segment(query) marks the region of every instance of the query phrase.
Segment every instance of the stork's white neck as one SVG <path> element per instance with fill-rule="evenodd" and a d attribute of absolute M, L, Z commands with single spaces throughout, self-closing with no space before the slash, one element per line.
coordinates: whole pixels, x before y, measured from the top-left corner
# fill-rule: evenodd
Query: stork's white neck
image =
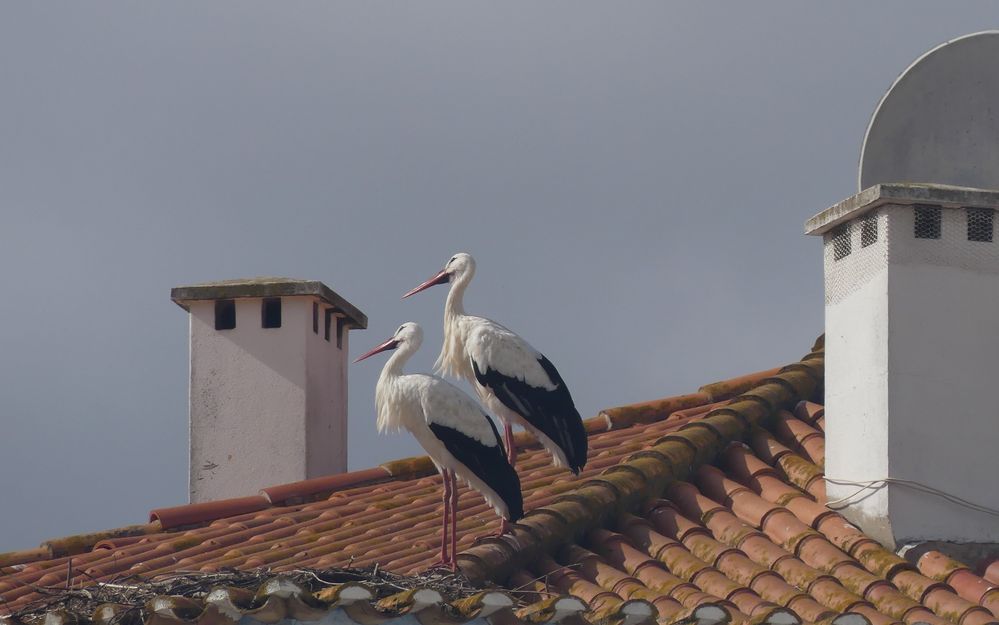
<path fill-rule="evenodd" d="M 466 371 L 464 351 L 464 337 L 461 332 L 461 318 L 466 315 L 463 304 L 464 294 L 474 274 L 470 271 L 457 277 L 452 283 L 445 303 L 444 326 L 444 339 L 441 352 L 435 364 L 436 371 L 452 376 L 468 377 L 470 372 Z"/>
<path fill-rule="evenodd" d="M 375 389 L 376 411 L 376 426 L 379 432 L 386 433 L 396 431 L 403 426 L 401 416 L 398 409 L 399 395 L 402 386 L 401 382 L 404 376 L 403 367 L 412 355 L 420 347 L 418 343 L 405 342 L 398 347 L 385 364 L 380 375 Z"/>
<path fill-rule="evenodd" d="M 411 342 L 402 342 L 390 357 L 384 366 L 380 375 L 380 380 L 384 378 L 394 378 L 403 375 L 403 367 L 413 354 L 418 349 L 419 345 Z"/>
<path fill-rule="evenodd" d="M 465 314 L 463 303 L 464 293 L 471 281 L 472 275 L 468 272 L 455 279 L 452 283 L 446 300 L 445 309 L 445 319 L 461 316 Z"/>

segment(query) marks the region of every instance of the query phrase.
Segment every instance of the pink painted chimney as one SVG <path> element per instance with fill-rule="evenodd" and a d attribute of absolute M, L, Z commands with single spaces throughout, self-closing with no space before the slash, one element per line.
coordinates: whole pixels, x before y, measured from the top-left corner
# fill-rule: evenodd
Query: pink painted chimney
<path fill-rule="evenodd" d="M 347 374 L 348 330 L 367 327 L 367 316 L 321 282 L 281 278 L 252 278 L 173 288 L 170 298 L 190 313 L 190 447 L 189 490 L 191 503 L 250 495 L 267 486 L 343 472 L 347 466 Z"/>

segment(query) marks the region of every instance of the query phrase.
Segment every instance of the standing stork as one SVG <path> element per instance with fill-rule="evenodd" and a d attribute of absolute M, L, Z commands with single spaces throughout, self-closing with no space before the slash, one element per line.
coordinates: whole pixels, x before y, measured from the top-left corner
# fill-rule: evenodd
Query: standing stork
<path fill-rule="evenodd" d="M 551 454 L 555 465 L 567 467 L 576 475 L 586 465 L 588 441 L 582 421 L 564 381 L 552 363 L 520 336 L 490 319 L 466 314 L 463 305 L 463 296 L 475 273 L 475 260 L 468 253 L 458 253 L 452 257 L 438 273 L 403 296 L 408 297 L 438 284 L 451 283 L 445 306 L 444 343 L 436 364 L 437 370 L 470 381 L 486 408 L 502 420 L 510 465 L 514 465 L 517 454 L 513 439 L 512 426 L 517 423 L 533 434 Z"/>
<path fill-rule="evenodd" d="M 417 323 L 407 322 L 400 326 L 392 337 L 358 358 L 355 363 L 387 350 L 398 350 L 386 361 L 376 386 L 377 430 L 384 433 L 406 429 L 414 436 L 428 454 L 442 476 L 444 505 L 440 562 L 454 570 L 456 565 L 458 493 L 456 478 L 460 479 L 481 494 L 503 519 L 502 529 L 507 528 L 506 521 L 515 521 L 523 517 L 523 502 L 518 475 L 508 462 L 496 426 L 470 396 L 439 377 L 425 374 L 403 374 L 403 366 L 422 344 L 423 331 Z M 450 531 L 450 552 L 448 541 Z"/>

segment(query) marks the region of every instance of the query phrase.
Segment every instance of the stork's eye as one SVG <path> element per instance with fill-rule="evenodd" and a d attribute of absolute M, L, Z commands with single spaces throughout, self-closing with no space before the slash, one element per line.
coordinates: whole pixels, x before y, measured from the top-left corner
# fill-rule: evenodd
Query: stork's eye
<path fill-rule="evenodd" d="M 457 259 L 457 256 L 453 256 L 448 262 L 449 265 Z"/>
<path fill-rule="evenodd" d="M 402 332 L 405 327 L 405 324 L 399 327 L 396 332 L 397 335 Z"/>

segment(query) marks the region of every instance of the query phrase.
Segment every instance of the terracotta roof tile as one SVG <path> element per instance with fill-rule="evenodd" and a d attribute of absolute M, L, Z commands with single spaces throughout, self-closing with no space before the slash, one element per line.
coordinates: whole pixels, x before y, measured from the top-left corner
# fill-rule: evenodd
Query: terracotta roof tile
<path fill-rule="evenodd" d="M 785 410 L 781 410 L 777 413 L 774 423 L 774 433 L 781 442 L 796 450 L 810 461 L 820 467 L 824 467 L 824 437 L 822 432 L 802 420 L 795 418 L 793 414 Z"/>
<path fill-rule="evenodd" d="M 824 409 L 821 403 L 823 357 L 821 343 L 798 363 L 704 386 L 696 393 L 608 409 L 586 422 L 591 452 L 586 470 L 577 478 L 552 467 L 547 456 L 529 436 L 517 435 L 518 463 L 528 514 L 506 537 L 475 537 L 496 524 L 495 514 L 477 495 L 461 487 L 459 564 L 474 582 L 492 581 L 510 589 L 511 593 L 480 593 L 447 604 L 436 592 L 415 587 L 379 601 L 361 586 L 342 585 L 314 595 L 301 589 L 255 598 L 243 590 L 222 590 L 209 601 L 167 598 L 147 610 L 147 621 L 163 625 L 180 613 L 204 620 L 224 609 L 270 619 L 295 614 L 315 620 L 338 608 L 359 623 L 419 612 L 421 623 L 455 622 L 484 615 L 498 625 L 548 622 L 635 625 L 646 622 L 755 623 L 857 625 L 915 624 L 983 625 L 996 620 L 998 564 L 985 569 L 983 576 L 935 551 L 925 552 L 917 568 L 885 548 L 824 505 Z M 40 548 L 0 555 L 0 594 L 9 612 L 39 600 L 38 588 L 74 585 L 91 585 L 138 573 L 153 577 L 183 570 L 266 567 L 275 572 L 317 568 L 377 566 L 400 573 L 419 573 L 434 556 L 439 542 L 440 480 L 426 457 L 394 461 L 372 469 L 264 489 L 259 496 L 154 510 L 150 524 L 46 542 Z"/>
<path fill-rule="evenodd" d="M 805 422 L 820 430 L 825 430 L 820 424 L 820 422 L 824 423 L 824 406 L 819 403 L 803 400 L 796 405 L 793 411 L 795 416 Z"/>
<path fill-rule="evenodd" d="M 931 550 L 924 553 L 919 559 L 917 563 L 920 572 L 932 579 L 947 584 L 956 590 L 959 595 L 970 602 L 979 603 L 991 611 L 994 616 L 999 616 L 999 585 L 973 573 L 969 567 L 938 551 Z"/>
<path fill-rule="evenodd" d="M 983 569 L 983 578 L 994 584 L 999 584 L 999 559 L 986 564 Z"/>

